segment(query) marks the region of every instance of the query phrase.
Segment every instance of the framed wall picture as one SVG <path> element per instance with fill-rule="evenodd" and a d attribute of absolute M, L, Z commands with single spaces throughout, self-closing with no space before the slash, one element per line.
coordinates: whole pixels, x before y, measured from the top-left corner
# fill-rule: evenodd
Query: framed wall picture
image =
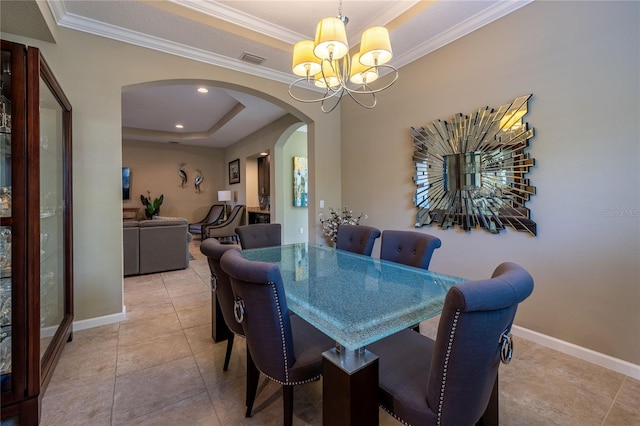
<path fill-rule="evenodd" d="M 230 162 L 229 163 L 229 184 L 235 184 L 240 183 L 240 161 L 241 160 L 237 159 Z"/>
<path fill-rule="evenodd" d="M 307 159 L 304 157 L 293 157 L 293 207 L 308 207 L 308 182 Z"/>

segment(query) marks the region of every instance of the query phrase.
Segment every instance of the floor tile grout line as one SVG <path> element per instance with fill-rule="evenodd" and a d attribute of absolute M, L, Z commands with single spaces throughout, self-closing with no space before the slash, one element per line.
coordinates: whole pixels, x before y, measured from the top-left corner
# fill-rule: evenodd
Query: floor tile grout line
<path fill-rule="evenodd" d="M 113 425 L 114 421 L 115 413 L 114 414 L 115 406 L 115 398 L 116 388 L 118 376 L 117 372 L 118 368 L 118 358 L 120 347 L 120 334 L 121 324 L 119 321 L 118 326 L 118 332 L 116 341 L 115 362 L 115 366 L 113 374 L 114 374 L 112 390 L 111 405 L 109 424 Z"/>
<path fill-rule="evenodd" d="M 608 417 L 612 410 L 616 402 L 618 397 L 622 391 L 624 385 L 627 380 L 627 376 L 623 376 L 623 379 L 616 393 L 613 398 L 611 403 L 601 423 L 601 426 L 605 426 Z"/>

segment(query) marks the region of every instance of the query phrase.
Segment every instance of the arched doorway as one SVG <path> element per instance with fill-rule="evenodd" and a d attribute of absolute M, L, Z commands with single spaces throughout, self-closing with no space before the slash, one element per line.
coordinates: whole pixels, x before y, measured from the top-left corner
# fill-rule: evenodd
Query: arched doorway
<path fill-rule="evenodd" d="M 277 193 L 276 215 L 275 220 L 283 224 L 283 243 L 309 242 L 309 221 L 308 204 L 304 202 L 295 202 L 294 186 L 296 182 L 296 174 L 303 180 L 296 183 L 301 187 L 307 186 L 307 193 L 303 198 L 308 198 L 309 194 L 308 181 L 308 169 L 305 174 L 295 170 L 295 163 L 299 167 L 304 165 L 308 166 L 308 144 L 307 127 L 305 123 L 300 122 L 292 125 L 284 131 L 275 146 L 274 155 L 274 167 L 276 187 L 280 189 Z"/>
<path fill-rule="evenodd" d="M 256 166 L 256 158 L 264 151 L 274 154 L 271 164 L 271 220 L 283 223 L 286 242 L 308 241 L 309 215 L 307 208 L 301 207 L 294 209 L 291 202 L 292 186 L 292 160 L 282 158 L 294 145 L 298 156 L 307 157 L 307 141 L 306 132 L 299 132 L 300 127 L 306 129 L 306 123 L 299 118 L 310 120 L 290 105 L 257 90 L 224 82 L 207 80 L 184 80 L 180 79 L 149 82 L 123 87 L 123 100 L 135 94 L 137 90 L 158 90 L 168 87 L 191 87 L 194 93 L 197 87 L 221 88 L 230 92 L 240 106 L 234 105 L 234 100 L 227 101 L 228 114 L 218 113 L 219 117 L 205 129 L 186 129 L 182 132 L 150 129 L 143 131 L 129 132 L 125 123 L 125 109 L 123 105 L 123 166 L 130 166 L 126 158 L 132 150 L 128 145 L 136 145 L 139 157 L 144 157 L 145 163 L 132 171 L 138 179 L 133 179 L 132 204 L 136 204 L 138 194 L 149 190 L 154 194 L 165 193 L 164 215 L 185 217 L 191 221 L 196 221 L 207 212 L 211 204 L 217 203 L 217 190 L 231 190 L 233 194 L 231 204 L 257 204 Z M 210 148 L 198 145 L 198 133 L 203 134 L 202 139 L 235 125 L 235 119 L 242 114 L 243 106 L 251 101 L 250 97 L 261 99 L 263 108 L 266 104 L 272 104 L 281 109 L 282 115 L 277 117 L 270 123 L 228 146 Z M 190 181 L 195 174 L 205 171 L 205 179 L 198 194 L 192 190 L 189 181 L 186 186 L 178 184 L 178 166 L 183 163 Z M 228 165 L 239 159 L 241 178 L 239 182 L 229 182 Z M 190 105 L 181 103 L 182 110 L 200 113 L 208 107 L 197 104 Z M 141 135 L 134 143 L 125 137 L 130 134 Z M 158 148 L 149 146 L 154 142 L 165 142 Z M 156 102 L 163 113 L 167 106 Z M 153 111 L 146 110 L 144 114 L 153 114 Z M 162 156 L 165 163 L 159 161 Z M 145 169 L 154 173 L 141 171 Z"/>

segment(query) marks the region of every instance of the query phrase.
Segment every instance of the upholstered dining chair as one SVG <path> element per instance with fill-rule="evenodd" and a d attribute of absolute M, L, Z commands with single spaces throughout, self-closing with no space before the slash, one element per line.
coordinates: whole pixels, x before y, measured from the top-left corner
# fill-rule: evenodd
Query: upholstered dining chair
<path fill-rule="evenodd" d="M 217 224 L 223 216 L 225 205 L 221 204 L 215 204 L 210 207 L 209 211 L 205 217 L 201 220 L 197 222 L 189 224 L 189 232 L 192 234 L 200 234 L 202 240 L 203 239 L 204 231 L 204 225 Z"/>
<path fill-rule="evenodd" d="M 447 293 L 435 341 L 407 329 L 370 345 L 368 349 L 379 356 L 379 401 L 381 406 L 404 424 L 417 425 L 473 425 L 481 418 L 489 402 L 496 381 L 499 364 L 510 360 L 512 352 L 510 329 L 519 303 L 526 299 L 533 291 L 533 279 L 525 269 L 513 263 L 503 263 L 495 269 L 491 279 L 462 283 L 451 288 Z"/>
<path fill-rule="evenodd" d="M 258 370 L 270 379 L 282 385 L 283 391 L 283 419 L 285 425 L 293 425 L 293 386 L 320 379 L 322 369 L 322 353 L 334 346 L 333 340 L 296 315 L 289 315 L 281 274 L 277 265 L 270 263 L 245 260 L 239 251 L 229 250 L 222 256 L 220 264 L 223 270 L 229 275 L 232 287 L 236 296 L 235 311 L 236 320 L 242 324 L 245 333 L 248 349 Z M 250 418 L 252 407 L 248 405 L 246 415 Z"/>
<path fill-rule="evenodd" d="M 221 244 L 216 238 L 210 238 L 201 243 L 200 250 L 207 258 L 212 278 L 212 286 L 215 290 L 215 294 L 218 300 L 224 321 L 228 328 L 232 332 L 228 338 L 223 370 L 227 371 L 233 347 L 234 340 L 234 336 L 238 336 L 245 337 L 244 331 L 242 325 L 235 320 L 234 311 L 234 307 L 235 299 L 228 274 L 220 267 L 220 260 L 223 254 L 229 250 L 241 250 L 237 245 Z M 246 380 L 246 406 L 252 406 L 255 398 L 258 381 L 252 379 L 256 374 L 256 368 L 248 350 L 247 349 L 246 360 L 247 373 Z"/>
<path fill-rule="evenodd" d="M 226 221 L 219 224 L 205 225 L 203 228 L 203 238 L 215 238 L 219 239 L 230 238 L 233 242 L 237 242 L 237 235 L 235 232 L 236 227 L 244 224 L 245 220 L 244 213 L 245 209 L 245 205 L 236 205 L 230 213 Z"/>
<path fill-rule="evenodd" d="M 233 309 L 234 301 L 234 297 L 228 275 L 224 272 L 220 266 L 220 260 L 223 254 L 228 250 L 239 250 L 240 248 L 235 245 L 221 244 L 217 239 L 211 238 L 202 242 L 200 246 L 200 250 L 207 258 L 211 274 L 211 284 L 219 303 L 224 321 L 232 333 L 227 342 L 227 347 L 223 369 L 227 371 L 235 335 L 244 336 L 244 332 L 242 326 L 235 321 Z"/>
<path fill-rule="evenodd" d="M 355 225 L 343 224 L 338 227 L 337 233 L 336 248 L 337 249 L 348 251 L 369 256 L 371 255 L 375 241 L 381 235 L 380 231 L 376 228 L 364 225 Z"/>
<path fill-rule="evenodd" d="M 270 223 L 268 224 L 253 224 L 236 227 L 235 231 L 239 237 L 241 248 L 246 249 L 276 246 L 281 245 L 281 224 L 277 223 Z"/>
<path fill-rule="evenodd" d="M 431 259 L 434 251 L 441 246 L 441 240 L 433 235 L 413 231 L 386 230 L 382 231 L 380 258 L 402 264 L 428 270 Z"/>
<path fill-rule="evenodd" d="M 434 251 L 441 246 L 441 240 L 433 235 L 413 231 L 386 230 L 382 231 L 380 258 L 386 260 L 427 270 Z M 419 332 L 419 323 L 411 327 L 414 331 Z"/>

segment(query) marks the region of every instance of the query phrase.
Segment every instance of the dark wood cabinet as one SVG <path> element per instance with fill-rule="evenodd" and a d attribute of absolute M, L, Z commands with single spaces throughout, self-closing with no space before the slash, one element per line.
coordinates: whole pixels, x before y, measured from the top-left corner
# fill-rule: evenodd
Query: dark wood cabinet
<path fill-rule="evenodd" d="M 250 208 L 248 211 L 248 224 L 253 224 L 270 223 L 270 212 L 265 210 L 255 209 Z"/>
<path fill-rule="evenodd" d="M 38 49 L 2 40 L 1 47 L 0 164 L 0 273 L 0 303 L 0 361 L 2 420 L 28 426 L 38 424 L 40 415 L 40 400 L 49 382 L 64 345 L 72 337 L 73 295 L 71 158 L 71 105 Z"/>
<path fill-rule="evenodd" d="M 259 197 L 266 196 L 270 196 L 270 155 L 266 155 L 268 156 L 259 157 L 257 161 L 258 165 L 258 193 Z"/>

